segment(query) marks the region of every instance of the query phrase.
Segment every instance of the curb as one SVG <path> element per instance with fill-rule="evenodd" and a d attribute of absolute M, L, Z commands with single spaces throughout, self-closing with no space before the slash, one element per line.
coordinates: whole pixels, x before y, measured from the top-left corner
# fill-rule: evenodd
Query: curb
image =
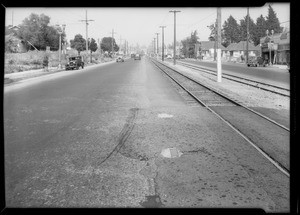
<path fill-rule="evenodd" d="M 57 69 L 45 71 L 44 69 L 31 70 L 27 70 L 30 71 L 36 71 L 37 73 L 30 76 L 30 75 L 26 77 L 14 77 L 16 78 L 8 77 L 4 77 L 4 86 L 7 86 L 12 85 L 19 82 L 20 81 L 38 77 L 53 74 L 59 72 L 66 71 L 65 68 L 59 69 L 57 67 Z M 116 61 L 112 60 L 110 61 L 104 62 L 96 64 L 89 64 L 85 66 L 85 68 L 94 66 L 101 65 L 114 62 Z M 28 72 L 27 71 L 23 71 L 26 72 Z"/>

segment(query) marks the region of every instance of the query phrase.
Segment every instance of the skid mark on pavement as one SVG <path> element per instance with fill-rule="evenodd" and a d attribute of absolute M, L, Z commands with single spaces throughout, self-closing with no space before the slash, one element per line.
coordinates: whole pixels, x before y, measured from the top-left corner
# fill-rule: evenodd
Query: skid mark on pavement
<path fill-rule="evenodd" d="M 127 117 L 125 125 L 124 125 L 122 130 L 120 134 L 118 139 L 118 143 L 116 147 L 108 154 L 106 158 L 99 163 L 99 165 L 100 165 L 106 161 L 115 151 L 118 152 L 120 152 L 119 151 L 125 143 L 130 135 L 135 125 L 135 120 L 136 120 L 139 108 L 131 108 L 129 114 L 129 116 Z"/>

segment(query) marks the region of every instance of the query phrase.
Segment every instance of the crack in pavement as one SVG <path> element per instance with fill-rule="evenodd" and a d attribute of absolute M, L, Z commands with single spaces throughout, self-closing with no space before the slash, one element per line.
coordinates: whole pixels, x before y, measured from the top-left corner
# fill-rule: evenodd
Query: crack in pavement
<path fill-rule="evenodd" d="M 146 169 L 147 167 L 146 172 L 151 172 L 147 174 L 145 173 L 141 173 L 141 170 L 140 173 L 146 177 L 149 184 L 149 191 L 150 195 L 146 196 L 146 200 L 139 203 L 142 207 L 149 208 L 159 208 L 164 207 L 164 205 L 161 201 L 161 198 L 158 192 L 158 186 L 157 182 L 158 172 L 158 167 L 155 163 L 155 159 L 151 165 L 148 161 L 146 165 L 142 170 Z M 155 176 L 152 175 L 156 174 L 155 175 Z"/>
<path fill-rule="evenodd" d="M 211 153 L 207 151 L 207 149 L 203 147 L 202 147 L 199 149 L 192 150 L 186 151 L 182 151 L 183 155 L 186 154 L 192 153 L 196 153 L 201 152 L 206 154 L 211 155 Z"/>

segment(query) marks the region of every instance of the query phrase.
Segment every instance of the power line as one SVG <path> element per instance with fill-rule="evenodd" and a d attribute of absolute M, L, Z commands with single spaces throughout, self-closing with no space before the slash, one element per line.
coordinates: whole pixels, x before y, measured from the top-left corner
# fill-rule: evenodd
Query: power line
<path fill-rule="evenodd" d="M 161 21 L 161 25 L 163 25 L 165 20 L 169 14 L 170 13 L 166 13 L 166 14 L 162 22 Z"/>
<path fill-rule="evenodd" d="M 193 26 L 203 21 L 209 17 L 217 13 L 215 12 L 213 12 L 213 13 L 198 21 L 186 27 L 188 28 Z"/>

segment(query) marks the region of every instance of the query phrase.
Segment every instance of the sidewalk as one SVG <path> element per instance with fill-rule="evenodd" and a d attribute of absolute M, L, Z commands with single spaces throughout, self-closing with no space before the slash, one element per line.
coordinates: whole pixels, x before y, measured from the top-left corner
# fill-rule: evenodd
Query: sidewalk
<path fill-rule="evenodd" d="M 273 68 L 271 67 L 282 69 L 288 70 L 288 66 L 286 65 L 277 65 L 276 64 L 269 66 L 269 67 Z"/>
<path fill-rule="evenodd" d="M 65 71 L 65 68 L 58 69 L 60 68 L 57 67 L 51 67 L 47 69 L 49 70 L 42 69 L 30 70 L 21 72 L 5 74 L 4 77 L 4 85 L 5 85 L 17 82 L 21 80 L 37 77 L 58 72 Z M 112 61 L 103 62 L 96 64 L 88 64 L 84 67 L 90 67 L 96 65 L 102 65 L 108 63 L 115 62 L 114 60 L 110 60 Z"/>
<path fill-rule="evenodd" d="M 5 74 L 4 77 L 4 84 L 8 84 L 19 81 L 25 79 L 36 77 L 48 74 L 51 74 L 57 72 L 63 71 L 65 69 L 58 69 L 58 67 L 52 67 L 47 70 L 43 69 L 30 70 L 21 72 L 20 72 Z"/>

